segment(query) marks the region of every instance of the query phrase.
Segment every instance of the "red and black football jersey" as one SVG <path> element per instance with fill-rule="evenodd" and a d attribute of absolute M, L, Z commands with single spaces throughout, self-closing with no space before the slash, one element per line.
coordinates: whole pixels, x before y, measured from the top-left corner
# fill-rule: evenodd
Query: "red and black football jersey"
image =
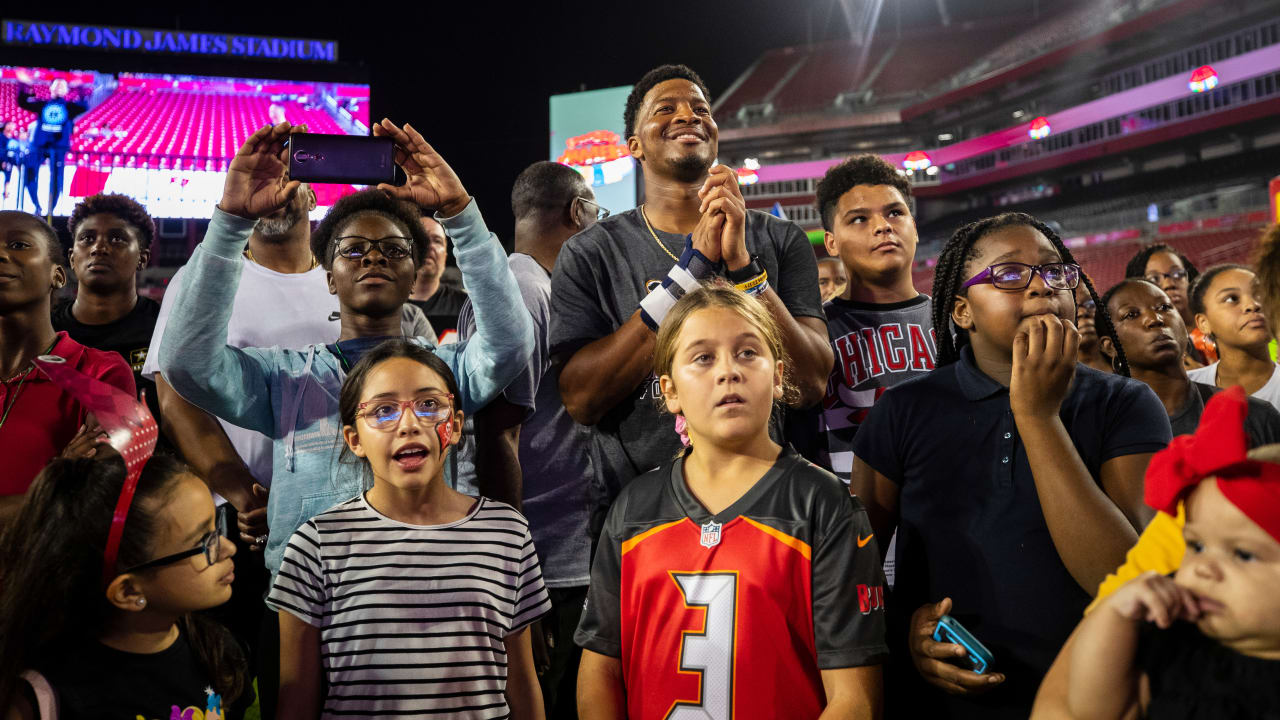
<path fill-rule="evenodd" d="M 804 460 L 787 447 L 770 470 L 738 500 L 716 516 L 707 512 L 686 486 L 679 459 L 629 482 L 611 508 L 595 557 L 587 604 L 575 637 L 579 646 L 621 660 L 630 719 L 818 718 L 826 703 L 819 670 L 879 664 L 886 657 L 883 578 L 879 553 L 864 509 L 837 478 Z"/>

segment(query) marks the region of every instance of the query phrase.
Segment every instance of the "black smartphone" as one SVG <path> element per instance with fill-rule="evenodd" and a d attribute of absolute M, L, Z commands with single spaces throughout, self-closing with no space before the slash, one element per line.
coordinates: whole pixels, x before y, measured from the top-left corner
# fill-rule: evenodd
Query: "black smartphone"
<path fill-rule="evenodd" d="M 291 136 L 287 144 L 289 155 L 289 174 L 291 179 L 305 182 L 344 183 L 362 185 L 395 184 L 394 144 L 390 138 L 361 136 L 299 133 Z"/>

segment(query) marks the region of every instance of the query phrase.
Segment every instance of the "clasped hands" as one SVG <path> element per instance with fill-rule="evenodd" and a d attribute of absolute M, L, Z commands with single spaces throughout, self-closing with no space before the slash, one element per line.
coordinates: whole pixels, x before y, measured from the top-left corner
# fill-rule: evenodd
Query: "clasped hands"
<path fill-rule="evenodd" d="M 692 234 L 692 247 L 713 262 L 723 261 L 730 271 L 738 270 L 750 264 L 751 258 L 745 246 L 745 204 L 734 169 L 722 164 L 716 164 L 710 171 L 699 192 L 701 217 Z"/>

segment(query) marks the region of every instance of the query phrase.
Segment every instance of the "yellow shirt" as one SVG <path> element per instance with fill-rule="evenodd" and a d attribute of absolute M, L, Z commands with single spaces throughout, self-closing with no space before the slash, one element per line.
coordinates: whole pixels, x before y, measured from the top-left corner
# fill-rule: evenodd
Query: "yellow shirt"
<path fill-rule="evenodd" d="M 1154 570 L 1162 574 L 1172 573 L 1180 567 L 1186 547 L 1183 532 L 1185 521 L 1185 508 L 1180 502 L 1176 518 L 1160 511 L 1141 534 L 1137 542 L 1126 555 L 1126 562 L 1101 583 L 1095 599 L 1086 610 L 1086 614 L 1090 612 L 1106 597 L 1125 583 L 1150 570 Z"/>

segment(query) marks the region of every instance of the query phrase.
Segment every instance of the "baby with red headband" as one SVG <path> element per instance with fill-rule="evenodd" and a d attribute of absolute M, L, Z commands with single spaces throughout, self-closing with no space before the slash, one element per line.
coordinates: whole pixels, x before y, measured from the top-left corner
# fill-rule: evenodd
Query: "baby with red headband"
<path fill-rule="evenodd" d="M 1175 516 L 1180 502 L 1186 505 L 1186 554 L 1173 578 L 1149 572 L 1123 585 L 1081 623 L 1071 657 L 1068 704 L 1072 717 L 1095 719 L 1132 717 L 1135 708 L 1143 718 L 1275 718 L 1280 711 L 1280 465 L 1248 459 L 1244 422 L 1247 406 L 1243 390 L 1235 386 L 1209 400 L 1195 435 L 1177 437 L 1169 447 L 1153 456 L 1145 478 L 1145 500 L 1152 507 Z"/>

